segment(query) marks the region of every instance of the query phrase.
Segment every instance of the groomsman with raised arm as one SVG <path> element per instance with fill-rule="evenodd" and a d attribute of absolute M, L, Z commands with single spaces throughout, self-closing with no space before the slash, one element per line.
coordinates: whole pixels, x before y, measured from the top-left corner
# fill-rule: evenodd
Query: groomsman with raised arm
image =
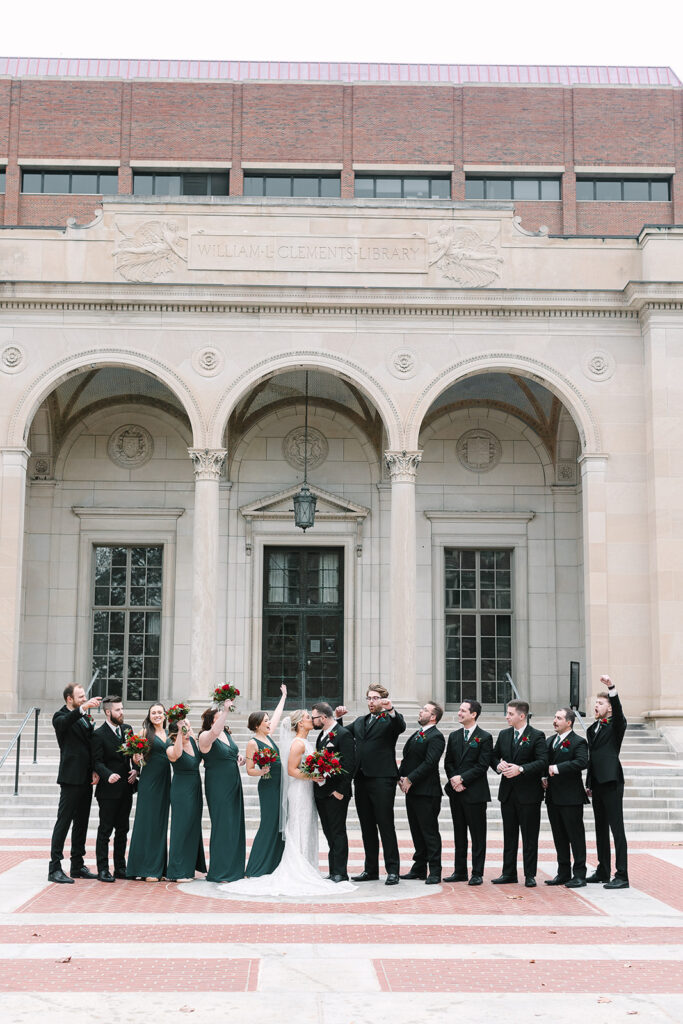
<path fill-rule="evenodd" d="M 623 818 L 624 775 L 619 755 L 627 724 L 616 688 L 608 675 L 602 675 L 599 680 L 608 688 L 597 695 L 594 709 L 595 721 L 587 730 L 590 761 L 586 781 L 587 792 L 592 799 L 595 822 L 598 865 L 594 874 L 587 878 L 588 883 L 603 882 L 606 889 L 629 888 L 627 857 L 627 846 Z M 616 872 L 614 878 L 610 880 L 611 857 L 610 846 L 610 830 L 614 839 Z"/>
<path fill-rule="evenodd" d="M 554 877 L 545 881 L 546 886 L 565 885 L 568 889 L 586 886 L 586 845 L 583 815 L 583 807 L 588 801 L 582 779 L 582 772 L 588 765 L 588 746 L 586 740 L 573 731 L 576 715 L 572 709 L 564 707 L 556 712 L 553 722 L 555 735 L 547 738 L 547 747 L 549 764 L 547 778 L 543 779 L 546 805 L 557 855 L 557 871 Z M 572 873 L 571 854 L 574 862 Z"/>
<path fill-rule="evenodd" d="M 498 796 L 501 806 L 503 822 L 503 867 L 501 875 L 493 880 L 494 884 L 517 883 L 517 858 L 519 838 L 521 832 L 525 883 L 526 887 L 536 887 L 536 877 L 541 813 L 540 809 L 544 793 L 541 780 L 547 769 L 547 752 L 544 733 L 528 725 L 529 704 L 525 701 L 513 700 L 508 703 L 506 717 L 509 727 L 499 732 L 492 756 L 491 765 L 501 777 Z"/>
<path fill-rule="evenodd" d="M 408 820 L 414 847 L 413 864 L 408 873 L 400 876 L 405 879 L 423 879 L 428 885 L 441 883 L 442 863 L 442 844 L 438 821 L 442 798 L 439 771 L 439 763 L 445 747 L 445 738 L 437 726 L 443 715 L 443 708 L 432 700 L 426 703 L 418 713 L 419 729 L 408 738 L 403 749 L 403 755 L 399 770 L 399 787 L 405 795 Z"/>
<path fill-rule="evenodd" d="M 482 708 L 478 701 L 472 699 L 461 702 L 457 717 L 463 727 L 449 734 L 445 758 L 445 767 L 447 782 L 444 788 L 449 799 L 454 832 L 454 869 L 451 875 L 445 878 L 444 882 L 468 882 L 467 860 L 469 831 L 472 847 L 472 872 L 468 884 L 475 886 L 482 884 L 485 864 L 487 829 L 486 810 L 491 798 L 487 775 L 491 760 L 493 745 L 492 736 L 477 724 Z"/>
<path fill-rule="evenodd" d="M 368 714 L 357 718 L 346 727 L 353 734 L 356 746 L 356 758 L 354 782 L 354 791 L 365 854 L 364 870 L 351 880 L 361 882 L 379 880 L 379 837 L 381 837 L 385 866 L 387 872 L 386 885 L 399 884 L 400 859 L 394 819 L 394 806 L 398 774 L 396 759 L 396 746 L 399 735 L 406 730 L 405 718 L 394 708 L 387 689 L 380 684 L 372 684 L 367 691 Z M 335 709 L 335 717 L 339 720 L 347 713 L 347 709 L 341 705 Z"/>

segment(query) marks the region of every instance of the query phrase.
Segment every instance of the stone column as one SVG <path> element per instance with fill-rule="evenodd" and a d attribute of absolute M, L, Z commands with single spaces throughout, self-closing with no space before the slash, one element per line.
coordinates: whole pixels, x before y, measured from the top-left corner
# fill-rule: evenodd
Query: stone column
<path fill-rule="evenodd" d="M 227 453 L 225 449 L 188 449 L 195 473 L 195 495 L 193 537 L 193 577 L 190 687 L 189 700 L 208 702 L 211 690 L 216 684 L 216 621 L 219 537 L 219 487 L 222 468 Z M 174 695 L 174 699 L 182 699 L 182 695 Z"/>
<path fill-rule="evenodd" d="M 415 488 L 417 467 L 422 457 L 422 451 L 387 451 L 384 456 L 391 478 L 390 598 L 391 644 L 391 678 L 387 681 L 390 693 L 400 705 L 411 704 L 417 706 L 415 669 L 416 661 L 416 517 Z"/>
<path fill-rule="evenodd" d="M 609 622 L 608 611 L 606 512 L 606 478 L 607 456 L 602 454 L 585 454 L 579 457 L 582 484 L 584 582 L 585 634 L 586 665 L 585 676 L 581 684 L 582 692 L 588 695 L 595 693 L 602 673 L 613 671 L 610 666 Z"/>
<path fill-rule="evenodd" d="M 21 627 L 21 596 L 24 543 L 24 525 L 26 498 L 26 476 L 29 453 L 28 449 L 22 446 L 1 448 L 0 511 L 0 711 L 12 711 L 21 710 L 19 706 L 18 670 Z"/>

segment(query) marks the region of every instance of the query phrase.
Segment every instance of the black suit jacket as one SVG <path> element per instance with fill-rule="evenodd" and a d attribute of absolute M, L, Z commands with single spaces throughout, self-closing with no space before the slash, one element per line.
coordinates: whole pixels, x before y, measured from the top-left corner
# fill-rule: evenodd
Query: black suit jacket
<path fill-rule="evenodd" d="M 316 743 L 316 750 L 326 749 L 340 758 L 343 770 L 341 774 L 330 778 L 321 786 L 314 784 L 314 795 L 316 800 L 326 799 L 334 792 L 351 795 L 351 783 L 355 768 L 355 746 L 353 736 L 348 729 L 337 723 L 331 733 L 322 741 L 322 732 L 318 737 Z"/>
<path fill-rule="evenodd" d="M 65 705 L 54 713 L 52 720 L 60 750 L 60 758 L 57 782 L 61 785 L 90 785 L 92 781 L 93 761 L 92 743 L 93 725 L 87 715 L 82 714 L 78 708 L 70 710 Z"/>
<path fill-rule="evenodd" d="M 447 779 L 444 789 L 447 795 L 456 797 L 468 803 L 490 802 L 491 798 L 487 775 L 491 761 L 493 746 L 492 735 L 476 725 L 470 736 L 467 745 L 464 741 L 464 730 L 460 729 L 451 733 L 448 738 L 444 763 Z M 457 775 L 461 776 L 465 790 L 461 793 L 456 793 L 450 783 L 450 779 Z"/>
<path fill-rule="evenodd" d="M 403 749 L 403 756 L 399 769 L 399 775 L 410 780 L 412 785 L 407 795 L 420 796 L 441 796 L 441 786 L 439 772 L 439 763 L 445 747 L 445 737 L 435 725 L 427 730 L 423 739 L 419 739 L 420 729 L 407 739 Z"/>
<path fill-rule="evenodd" d="M 546 803 L 561 806 L 580 805 L 588 802 L 582 779 L 582 771 L 587 768 L 589 757 L 587 741 L 571 730 L 565 736 L 558 747 L 554 748 L 556 736 L 548 736 L 547 745 L 549 767 L 557 764 L 558 774 L 548 775 L 548 786 L 545 792 Z"/>
<path fill-rule="evenodd" d="M 96 788 L 96 796 L 98 800 L 106 799 L 117 800 L 134 792 L 134 785 L 128 783 L 128 776 L 132 766 L 130 759 L 118 751 L 123 741 L 117 737 L 106 721 L 93 733 L 93 749 L 95 768 L 100 780 Z M 118 782 L 109 784 L 108 780 L 111 774 L 117 774 L 121 776 Z M 122 730 L 124 736 L 133 731 L 130 725 L 124 724 Z"/>
<path fill-rule="evenodd" d="M 523 767 L 525 772 L 509 780 L 501 774 L 498 796 L 499 801 L 504 802 L 514 794 L 519 803 L 525 804 L 540 803 L 543 799 L 544 793 L 541 780 L 547 769 L 547 751 L 544 733 L 527 724 L 522 733 L 518 743 L 514 745 L 514 731 L 512 727 L 503 730 L 499 733 L 492 753 L 491 766 L 495 769 L 500 759 Z"/>
<path fill-rule="evenodd" d="M 377 719 L 368 729 L 368 724 L 372 716 L 370 714 L 357 718 L 345 728 L 354 736 L 356 748 L 355 775 L 360 771 L 368 778 L 377 777 L 398 778 L 396 758 L 396 744 L 399 735 L 406 730 L 405 718 L 396 711 L 393 717 L 388 714 L 383 718 Z"/>
<path fill-rule="evenodd" d="M 587 789 L 591 789 L 593 783 L 624 782 L 624 777 L 619 755 L 627 724 L 619 698 L 616 694 L 611 698 L 612 714 L 608 724 L 601 724 L 598 730 L 596 721 L 587 730 L 590 759 L 586 782 Z"/>

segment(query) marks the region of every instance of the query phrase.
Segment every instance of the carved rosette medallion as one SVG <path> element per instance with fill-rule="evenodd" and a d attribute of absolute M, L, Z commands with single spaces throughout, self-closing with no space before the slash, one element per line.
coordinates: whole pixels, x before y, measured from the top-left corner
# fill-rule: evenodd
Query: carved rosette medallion
<path fill-rule="evenodd" d="M 613 375 L 616 368 L 616 364 L 613 356 L 607 351 L 600 350 L 589 353 L 585 356 L 583 362 L 583 371 L 585 376 L 589 379 L 595 381 L 605 381 L 610 379 Z"/>
<path fill-rule="evenodd" d="M 135 469 L 141 467 L 151 460 L 154 450 L 154 444 L 152 436 L 144 427 L 133 424 L 128 424 L 116 430 L 108 439 L 107 452 L 111 461 L 118 466 L 125 469 Z"/>
<path fill-rule="evenodd" d="M 227 449 L 195 449 L 189 448 L 188 453 L 192 461 L 196 481 L 207 480 L 218 481 L 220 478 L 227 453 Z"/>
<path fill-rule="evenodd" d="M 457 286 L 464 288 L 480 288 L 489 285 L 500 277 L 503 260 L 499 253 L 499 246 L 483 238 L 471 227 L 459 227 L 444 223 L 433 238 L 429 240 L 430 253 L 427 266 L 435 269 L 440 276 L 451 281 Z"/>
<path fill-rule="evenodd" d="M 24 369 L 26 363 L 24 350 L 18 345 L 12 344 L 6 346 L 2 351 L 0 358 L 0 367 L 4 372 L 9 374 L 16 373 Z"/>
<path fill-rule="evenodd" d="M 212 347 L 208 347 L 195 351 L 192 356 L 192 365 L 195 371 L 201 375 L 207 377 L 213 377 L 220 373 L 223 368 L 224 362 L 224 358 L 222 353 L 219 349 Z"/>
<path fill-rule="evenodd" d="M 52 479 L 52 465 L 51 458 L 47 455 L 37 455 L 29 458 L 29 478 L 33 481 L 43 481 Z"/>
<path fill-rule="evenodd" d="M 305 455 L 307 455 L 307 466 L 309 470 L 314 470 L 324 463 L 328 456 L 329 450 L 329 444 L 327 438 L 316 428 L 309 427 L 307 441 L 304 427 L 297 427 L 288 433 L 283 440 L 282 447 L 283 458 L 293 468 L 297 470 L 304 470 Z"/>
<path fill-rule="evenodd" d="M 413 378 L 417 370 L 417 357 L 413 351 L 406 349 L 402 349 L 393 353 L 389 360 L 389 368 L 391 373 L 398 379 L 408 379 Z"/>
<path fill-rule="evenodd" d="M 563 460 L 559 460 L 556 466 L 556 483 L 563 485 L 572 485 L 577 483 L 577 465 L 575 461 Z"/>
<path fill-rule="evenodd" d="M 385 451 L 385 464 L 390 475 L 392 483 L 397 482 L 403 482 L 414 483 L 416 479 L 417 467 L 421 461 L 422 457 L 422 451 Z"/>
<path fill-rule="evenodd" d="M 458 459 L 463 467 L 472 472 L 480 473 L 490 471 L 498 465 L 502 456 L 502 446 L 500 441 L 494 434 L 487 430 L 477 428 L 465 432 L 458 440 L 456 446 L 456 452 Z"/>
<path fill-rule="evenodd" d="M 115 269 L 125 280 L 133 282 L 146 282 L 153 281 L 162 276 L 177 271 L 182 264 L 188 261 L 187 249 L 188 241 L 187 235 L 181 234 L 179 225 L 174 221 L 147 221 L 130 235 L 125 234 L 117 222 L 116 226 L 123 237 L 113 252 Z"/>

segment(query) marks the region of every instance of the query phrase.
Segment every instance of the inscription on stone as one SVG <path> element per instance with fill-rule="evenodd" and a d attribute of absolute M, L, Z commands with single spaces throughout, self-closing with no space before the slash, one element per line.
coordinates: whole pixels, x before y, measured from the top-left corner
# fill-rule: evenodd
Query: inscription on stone
<path fill-rule="evenodd" d="M 194 234 L 190 236 L 188 265 L 191 270 L 257 271 L 369 272 L 423 274 L 427 272 L 427 244 L 425 239 L 410 237 L 378 237 L 358 239 L 329 236 L 256 236 Z"/>

